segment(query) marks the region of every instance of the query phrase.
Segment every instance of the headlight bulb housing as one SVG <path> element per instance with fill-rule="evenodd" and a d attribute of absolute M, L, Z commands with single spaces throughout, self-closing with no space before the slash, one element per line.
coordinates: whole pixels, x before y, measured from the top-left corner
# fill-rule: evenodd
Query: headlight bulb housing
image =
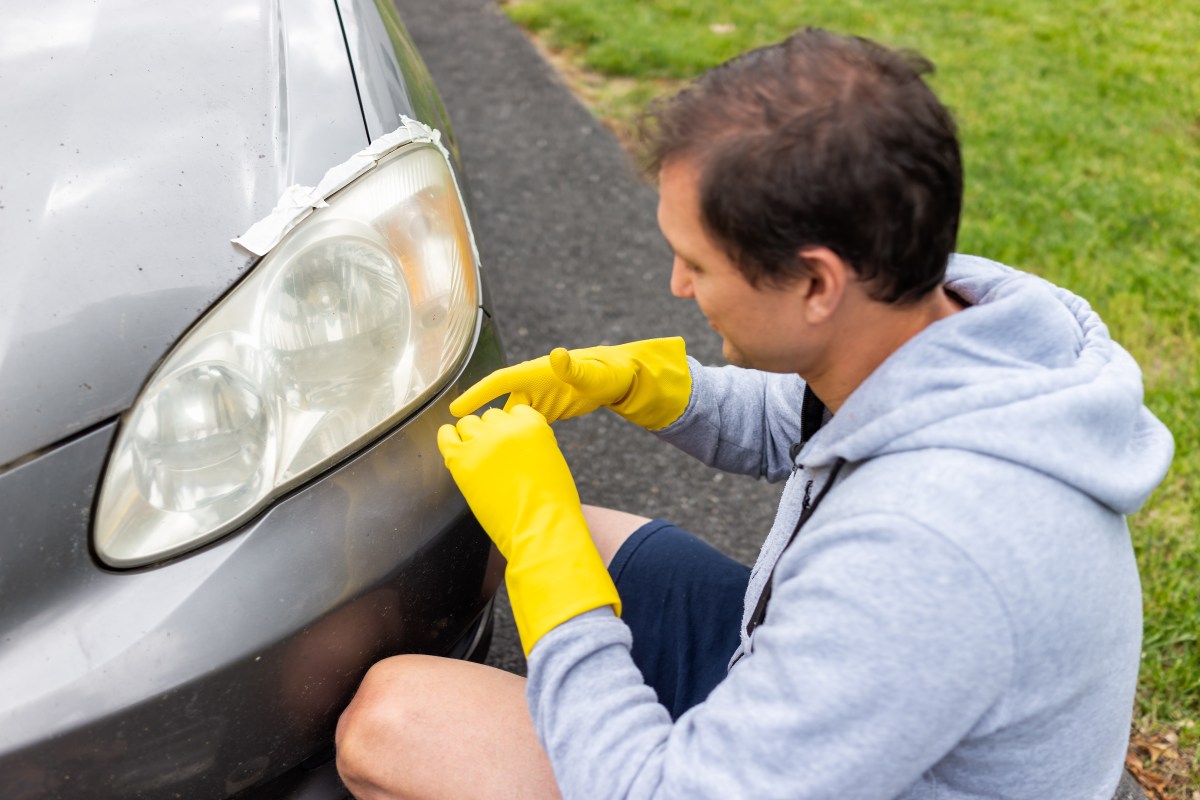
<path fill-rule="evenodd" d="M 446 154 L 434 141 L 401 143 L 292 228 L 258 264 L 181 339 L 156 370 L 123 420 L 101 485 L 93 532 L 96 553 L 106 565 L 125 569 L 155 563 L 209 543 L 243 524 L 276 498 L 340 460 L 406 417 L 440 389 L 464 360 L 477 324 L 479 297 L 477 257 L 465 209 Z"/>

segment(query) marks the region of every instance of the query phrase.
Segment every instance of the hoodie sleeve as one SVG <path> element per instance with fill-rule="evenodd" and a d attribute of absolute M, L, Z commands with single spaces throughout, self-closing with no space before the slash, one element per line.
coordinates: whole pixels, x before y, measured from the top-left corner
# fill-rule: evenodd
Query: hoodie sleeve
<path fill-rule="evenodd" d="M 800 439 L 801 410 L 805 384 L 797 375 L 769 373 L 732 366 L 706 367 L 689 357 L 693 386 L 689 404 L 680 418 L 656 435 L 706 464 L 730 472 L 766 478 L 771 481 L 783 480 L 791 471 L 792 465 L 789 448 Z"/>
<path fill-rule="evenodd" d="M 999 596 L 974 561 L 938 534 L 895 516 L 869 515 L 813 529 L 781 561 L 767 621 L 755 632 L 751 654 L 739 661 L 708 698 L 673 724 L 629 657 L 630 632 L 608 609 L 594 611 L 558 626 L 535 646 L 529 660 L 527 696 L 535 726 L 566 798 L 888 798 L 898 796 L 983 720 L 1011 678 L 1013 654 L 1011 627 Z"/>

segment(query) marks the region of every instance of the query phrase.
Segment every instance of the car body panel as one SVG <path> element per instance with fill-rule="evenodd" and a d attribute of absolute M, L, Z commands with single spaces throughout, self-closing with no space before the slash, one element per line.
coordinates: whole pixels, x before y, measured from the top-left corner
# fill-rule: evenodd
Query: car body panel
<path fill-rule="evenodd" d="M 394 129 L 399 113 L 414 115 L 443 131 L 450 131 L 449 117 L 440 99 L 431 88 L 433 84 L 394 7 L 389 0 L 336 0 L 346 31 L 346 44 L 357 82 L 362 111 L 369 137 L 373 139 Z M 401 97 L 410 98 L 412 110 L 399 106 L 395 100 Z M 448 148 L 454 150 L 453 141 L 446 141 Z"/>
<path fill-rule="evenodd" d="M 448 401 L 501 362 L 500 347 L 489 319 L 481 313 L 480 335 L 469 364 L 428 407 L 369 448 L 266 511 L 243 529 L 194 554 L 148 569 L 116 571 L 103 568 L 85 545 L 97 475 L 87 466 L 102 458 L 116 431 L 107 424 L 13 470 L 0 484 L 3 530 L 29 532 L 9 539 L 0 593 L 0 685 L 11 688 L 0 696 L 0 795 L 8 800 L 75 796 L 74 787 L 86 787 L 89 798 L 166 797 L 222 797 L 284 772 L 331 741 L 333 723 L 371 662 L 397 652 L 450 652 L 487 606 L 501 579 L 503 566 L 467 509 L 436 449 L 436 428 L 451 419 Z M 52 499 L 44 506 L 19 502 L 27 495 Z"/>
<path fill-rule="evenodd" d="M 50 5 L 7 2 L 0 40 L 0 76 L 6 77 L 0 151 L 10 155 L 0 177 L 0 227 L 6 284 L 0 304 L 0 465 L 9 464 L 127 409 L 152 368 L 192 322 L 256 260 L 230 241 L 271 211 L 284 188 L 295 183 L 315 185 L 326 170 L 368 144 L 336 8 L 327 0 L 227 0 L 189 5 L 65 0 Z"/>

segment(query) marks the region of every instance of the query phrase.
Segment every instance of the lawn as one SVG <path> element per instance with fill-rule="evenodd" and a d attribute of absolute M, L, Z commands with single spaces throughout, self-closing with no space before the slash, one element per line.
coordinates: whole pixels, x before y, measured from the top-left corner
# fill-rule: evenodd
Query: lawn
<path fill-rule="evenodd" d="M 1200 3 L 1064 0 L 1051 4 L 1029 0 L 962 2 L 915 0 L 906 3 L 761 0 L 508 0 L 503 11 L 536 36 L 582 98 L 623 137 L 644 102 L 738 52 L 778 40 L 797 27 L 815 25 L 921 51 L 939 67 L 932 84 L 959 120 L 966 162 L 967 192 L 959 248 L 1033 271 L 1088 298 L 1145 370 L 1147 404 L 1176 435 L 1176 460 L 1166 481 L 1144 510 L 1130 519 L 1144 586 L 1145 638 L 1131 765 L 1153 795 L 1174 798 L 1200 799 L 1200 769 L 1196 755 L 1200 734 L 1200 578 L 1200 55 Z"/>

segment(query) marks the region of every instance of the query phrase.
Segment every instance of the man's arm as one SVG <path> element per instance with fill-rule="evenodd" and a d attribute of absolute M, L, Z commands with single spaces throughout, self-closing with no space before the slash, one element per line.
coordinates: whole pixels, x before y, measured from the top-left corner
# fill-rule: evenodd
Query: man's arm
<path fill-rule="evenodd" d="M 792 469 L 790 446 L 800 441 L 800 420 L 805 383 L 798 375 L 769 373 L 732 366 L 707 367 L 688 357 L 693 386 L 690 403 L 678 420 L 655 434 L 707 464 L 726 471 L 765 478 L 773 482 L 786 478 Z"/>
<path fill-rule="evenodd" d="M 706 701 L 672 723 L 629 659 L 629 630 L 606 610 L 590 612 L 550 631 L 530 654 L 527 694 L 534 721 L 565 797 L 661 798 L 692 797 L 884 798 L 898 796 L 976 726 L 1008 685 L 1014 648 L 1003 604 L 977 566 L 950 542 L 914 523 L 874 514 L 807 531 L 803 547 L 787 554 L 779 572 L 768 619 L 755 633 L 753 653 L 740 661 Z"/>
<path fill-rule="evenodd" d="M 560 347 L 548 355 L 498 370 L 469 388 L 449 405 L 452 413 L 461 417 L 506 394 L 505 411 L 526 403 L 551 421 L 583 415 L 603 406 L 656 433 L 707 464 L 729 471 L 780 480 L 791 471 L 790 446 L 798 441 L 804 384 L 796 375 L 776 375 L 734 367 L 706 368 L 686 355 L 684 340 L 677 337 L 569 350 Z"/>
<path fill-rule="evenodd" d="M 671 337 L 571 350 L 557 348 L 548 355 L 498 370 L 472 386 L 450 404 L 450 412 L 461 417 L 502 396 L 507 395 L 504 411 L 509 411 L 519 405 L 529 405 L 549 422 L 582 415 L 605 406 L 628 420 L 651 430 L 663 429 L 677 419 L 688 404 L 692 388 L 683 338 Z"/>

